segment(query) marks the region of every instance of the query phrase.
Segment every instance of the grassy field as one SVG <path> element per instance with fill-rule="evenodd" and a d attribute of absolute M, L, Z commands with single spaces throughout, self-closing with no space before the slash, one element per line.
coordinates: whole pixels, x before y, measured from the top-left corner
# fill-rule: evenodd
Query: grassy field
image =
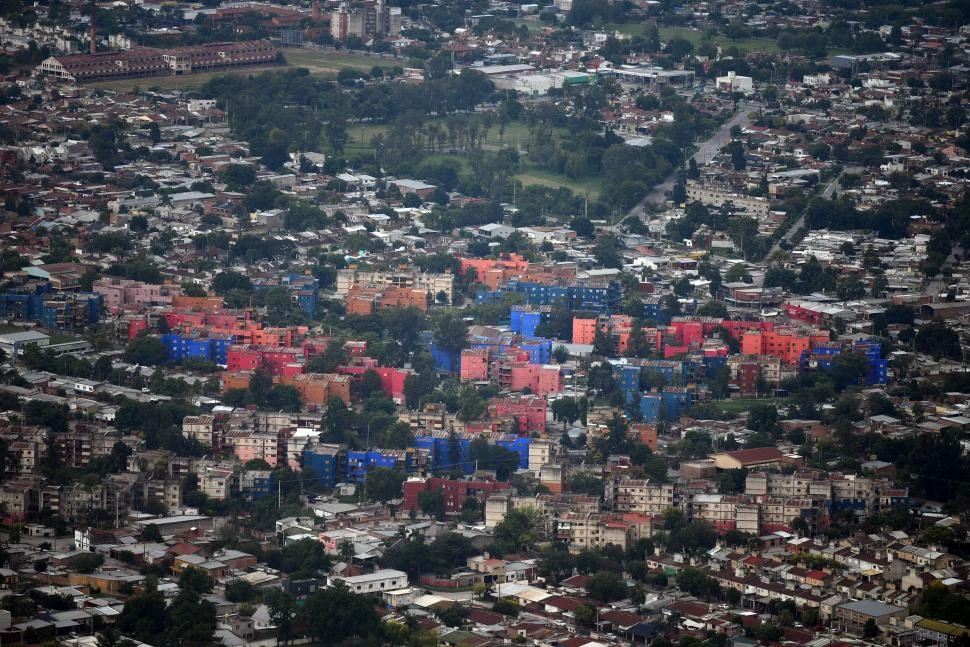
<path fill-rule="evenodd" d="M 539 168 L 529 162 L 524 155 L 520 159 L 521 171 L 514 176 L 525 186 L 536 185 L 551 187 L 566 187 L 580 195 L 585 195 L 586 190 L 590 190 L 590 198 L 596 200 L 601 193 L 602 181 L 599 177 L 575 181 Z M 527 125 L 520 122 L 511 122 L 501 137 L 498 126 L 493 126 L 486 135 L 485 145 L 489 148 L 501 146 L 515 148 L 522 151 L 529 136 Z M 372 140 L 375 135 L 383 135 L 387 133 L 388 125 L 357 125 L 349 128 L 349 140 L 345 148 L 347 153 L 373 151 Z M 461 153 L 438 153 L 427 158 L 447 158 L 459 160 L 463 170 L 467 170 L 466 157 Z M 443 128 L 445 120 L 430 120 Z"/>
<path fill-rule="evenodd" d="M 500 133 L 500 128 L 496 125 L 490 128 L 486 135 L 484 143 L 486 147 L 509 147 L 523 149 L 529 137 L 528 126 L 522 122 L 515 121 L 508 124 L 504 133 Z M 387 124 L 357 124 L 350 128 L 348 134 L 350 139 L 346 148 L 351 149 L 372 148 L 371 141 L 375 135 L 386 135 L 388 128 Z M 434 124 L 445 129 L 445 119 L 433 119 L 428 121 L 429 124 Z M 554 134 L 564 135 L 565 129 L 553 129 Z"/>
<path fill-rule="evenodd" d="M 289 66 L 307 68 L 312 74 L 335 75 L 340 69 L 349 68 L 369 72 L 375 66 L 386 68 L 404 65 L 403 61 L 374 57 L 330 51 L 323 52 L 314 50 L 296 48 L 283 50 Z"/>
<path fill-rule="evenodd" d="M 734 45 L 745 51 L 758 51 L 770 53 L 777 53 L 779 49 L 777 44 L 774 40 L 757 38 L 731 39 L 721 35 L 714 35 L 710 40 L 724 48 Z M 706 31 L 685 27 L 659 27 L 659 33 L 661 41 L 666 42 L 674 38 L 683 38 L 696 46 L 703 42 L 706 36 Z M 644 35 L 647 25 L 643 23 L 611 24 L 608 29 L 633 36 L 638 35 Z"/>
<path fill-rule="evenodd" d="M 229 71 L 207 72 L 197 73 L 185 76 L 165 76 L 134 78 L 100 81 L 85 85 L 91 87 L 107 90 L 122 92 L 138 89 L 159 88 L 163 90 L 182 90 L 200 87 L 211 79 L 228 73 L 245 74 L 257 74 L 269 71 L 278 71 L 286 68 L 280 66 L 260 66 Z"/>
<path fill-rule="evenodd" d="M 761 405 L 780 406 L 788 403 L 788 398 L 739 398 L 741 399 L 720 400 L 711 402 L 711 404 L 725 411 L 736 415 L 740 415 L 749 411 L 753 405 Z"/>
<path fill-rule="evenodd" d="M 581 180 L 573 180 L 526 164 L 522 171 L 516 174 L 516 178 L 525 186 L 532 185 L 537 185 L 555 188 L 565 187 L 583 197 L 588 188 L 590 200 L 598 200 L 602 187 L 602 178 L 589 178 Z"/>

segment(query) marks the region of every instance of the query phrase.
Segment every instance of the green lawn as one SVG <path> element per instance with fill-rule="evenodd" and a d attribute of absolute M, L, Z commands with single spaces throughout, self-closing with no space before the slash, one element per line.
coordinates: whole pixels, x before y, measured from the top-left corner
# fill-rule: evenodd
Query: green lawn
<path fill-rule="evenodd" d="M 156 87 L 166 90 L 180 90 L 200 87 L 215 77 L 232 73 L 237 74 L 258 74 L 269 71 L 278 71 L 287 68 L 280 66 L 257 66 L 212 72 L 204 72 L 181 76 L 158 76 L 109 80 L 93 82 L 85 85 L 101 89 L 124 92 L 136 89 L 146 89 Z"/>
<path fill-rule="evenodd" d="M 493 125 L 487 132 L 484 143 L 488 147 L 507 147 L 523 149 L 529 137 L 529 130 L 527 125 L 519 120 L 508 123 L 503 133 L 498 125 Z M 372 148 L 371 143 L 374 136 L 379 134 L 386 135 L 389 126 L 385 124 L 359 124 L 351 126 L 348 130 L 349 140 L 347 147 L 349 149 Z M 444 129 L 445 125 L 445 119 L 432 119 L 426 123 L 435 124 Z M 565 133 L 565 129 L 553 128 L 553 134 L 561 135 Z"/>
<path fill-rule="evenodd" d="M 595 200 L 599 197 L 602 185 L 602 178 L 591 178 L 583 180 L 573 180 L 539 168 L 529 162 L 523 153 L 521 159 L 521 170 L 515 177 L 525 185 L 538 185 L 550 187 L 559 187 L 564 186 L 583 196 L 588 187 L 590 193 L 590 198 Z M 510 122 L 500 137 L 499 126 L 493 126 L 488 132 L 485 139 L 486 146 L 491 148 L 500 146 L 523 149 L 529 136 L 528 126 L 521 122 Z M 374 136 L 387 133 L 388 125 L 356 125 L 349 128 L 349 141 L 345 149 L 349 153 L 374 150 L 371 143 Z M 465 169 L 467 158 L 461 153 L 442 153 L 430 154 L 428 158 L 445 158 L 458 160 Z M 444 128 L 444 119 L 431 121 Z M 564 130 L 556 128 L 556 134 L 562 134 Z"/>
<path fill-rule="evenodd" d="M 324 52 L 313 50 L 292 48 L 283 50 L 289 66 L 308 68 L 313 74 L 336 74 L 340 69 L 349 68 L 370 72 L 373 67 L 387 68 L 404 65 L 403 61 L 374 57 L 330 51 Z"/>
<path fill-rule="evenodd" d="M 780 51 L 775 40 L 758 38 L 731 39 L 719 34 L 712 37 L 711 42 L 719 45 L 724 48 L 735 46 L 744 51 L 759 51 L 769 53 L 776 53 Z M 679 37 L 689 41 L 696 46 L 705 39 L 706 32 L 685 27 L 661 27 L 659 31 L 661 40 L 666 42 L 675 37 Z"/>
<path fill-rule="evenodd" d="M 744 51 L 759 51 L 776 54 L 779 50 L 776 41 L 769 39 L 754 38 L 738 39 L 730 39 L 722 35 L 714 35 L 710 42 L 719 44 L 723 49 L 733 45 Z M 678 37 L 687 40 L 696 46 L 700 44 L 706 37 L 706 31 L 694 29 L 687 27 L 659 27 L 659 33 L 661 41 L 665 42 Z M 643 23 L 627 23 L 625 24 L 614 24 L 607 27 L 611 30 L 615 30 L 631 36 L 644 35 L 647 25 Z"/>
<path fill-rule="evenodd" d="M 763 405 L 780 406 L 788 403 L 788 398 L 739 398 L 741 399 L 720 400 L 711 402 L 712 405 L 718 407 L 727 412 L 739 415 L 745 413 L 750 410 L 753 405 Z"/>
<path fill-rule="evenodd" d="M 597 177 L 580 180 L 574 180 L 537 168 L 530 164 L 523 164 L 524 168 L 515 176 L 524 186 L 537 185 L 556 188 L 564 186 L 580 196 L 584 196 L 588 188 L 590 200 L 598 200 L 602 187 L 602 179 Z"/>

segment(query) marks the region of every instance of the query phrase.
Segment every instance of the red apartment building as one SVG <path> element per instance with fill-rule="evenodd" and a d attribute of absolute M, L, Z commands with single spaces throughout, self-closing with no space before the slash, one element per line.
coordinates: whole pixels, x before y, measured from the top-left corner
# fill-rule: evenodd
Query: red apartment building
<path fill-rule="evenodd" d="M 433 477 L 427 479 L 417 478 L 410 479 L 403 484 L 404 511 L 416 510 L 420 508 L 418 499 L 420 492 L 440 490 L 444 496 L 445 510 L 449 513 L 460 513 L 466 499 L 470 496 L 474 497 L 483 505 L 488 496 L 511 489 L 509 483 L 496 481 L 449 479 Z"/>
<path fill-rule="evenodd" d="M 513 418 L 518 419 L 518 428 L 516 432 L 522 434 L 528 434 L 534 431 L 544 433 L 547 414 L 547 403 L 544 398 L 536 397 L 527 397 L 513 398 L 492 398 L 488 404 L 489 419 L 494 420 Z"/>

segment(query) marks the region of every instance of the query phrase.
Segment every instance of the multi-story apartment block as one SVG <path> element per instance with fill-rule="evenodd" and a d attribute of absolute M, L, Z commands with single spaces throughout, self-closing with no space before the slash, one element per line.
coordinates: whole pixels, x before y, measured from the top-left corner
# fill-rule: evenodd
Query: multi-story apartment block
<path fill-rule="evenodd" d="M 104 300 L 104 306 L 111 310 L 126 307 L 139 307 L 168 306 L 172 304 L 173 295 L 181 294 L 180 286 L 150 284 L 138 281 L 115 277 L 104 277 L 99 279 L 92 284 L 92 291 L 102 296 Z"/>
<path fill-rule="evenodd" d="M 186 416 L 182 422 L 182 435 L 187 439 L 197 441 L 206 447 L 210 447 L 216 452 L 220 451 L 222 444 L 221 431 L 217 428 L 215 416 L 206 414 L 195 416 Z"/>
<path fill-rule="evenodd" d="M 182 501 L 182 480 L 178 479 L 162 478 L 158 479 L 149 477 L 144 484 L 144 495 L 146 503 L 152 503 L 160 505 L 165 512 L 169 514 L 179 509 Z"/>
<path fill-rule="evenodd" d="M 237 464 L 218 461 L 200 461 L 196 467 L 196 472 L 198 480 L 198 489 L 209 497 L 219 500 L 226 500 L 239 490 L 239 472 Z"/>
<path fill-rule="evenodd" d="M 398 271 L 363 270 L 355 268 L 338 270 L 335 287 L 335 291 L 338 296 L 345 297 L 354 285 L 359 283 L 383 285 L 412 289 L 421 290 L 432 295 L 432 299 L 437 300 L 437 295 L 442 292 L 446 295 L 448 304 L 452 302 L 454 294 L 454 275 L 447 273 L 438 274 L 404 270 Z"/>
<path fill-rule="evenodd" d="M 234 454 L 243 463 L 253 460 L 262 460 L 275 469 L 279 460 L 279 445 L 280 438 L 278 433 L 239 430 L 228 433 L 225 440 L 227 446 L 232 447 Z"/>
<path fill-rule="evenodd" d="M 759 504 L 762 524 L 769 525 L 791 526 L 794 519 L 801 518 L 807 525 L 809 533 L 814 534 L 824 530 L 829 524 L 829 512 L 827 501 L 821 498 L 775 497 L 769 496 L 761 499 Z"/>
<path fill-rule="evenodd" d="M 571 512 L 561 515 L 556 521 L 555 531 L 557 540 L 564 541 L 568 545 L 570 552 L 578 553 L 586 549 L 600 549 L 611 543 L 625 550 L 630 543 L 631 528 L 629 524 L 623 521 L 621 517 L 609 514 L 591 513 L 575 513 Z"/>
<path fill-rule="evenodd" d="M 533 439 L 529 446 L 529 455 L 528 462 L 530 471 L 537 477 L 543 466 L 551 462 L 558 452 L 559 445 L 556 441 Z"/>
<path fill-rule="evenodd" d="M 735 530 L 756 535 L 760 532 L 761 528 L 759 505 L 745 497 L 719 494 L 697 494 L 690 499 L 690 515 L 693 520 L 705 521 L 710 523 L 720 532 Z"/>
<path fill-rule="evenodd" d="M 466 499 L 470 497 L 476 498 L 480 504 L 484 504 L 487 498 L 494 493 L 509 491 L 510 485 L 506 482 L 479 480 L 449 479 L 433 477 L 428 479 L 420 478 L 410 478 L 403 484 L 403 510 L 415 510 L 419 508 L 419 496 L 421 492 L 438 490 L 443 494 L 446 512 L 453 513 L 460 512 Z"/>
<path fill-rule="evenodd" d="M 39 490 L 31 480 L 23 479 L 7 481 L 0 488 L 0 502 L 8 517 L 20 520 L 25 519 L 27 514 L 38 509 Z"/>
<path fill-rule="evenodd" d="M 746 196 L 721 190 L 712 186 L 708 186 L 694 182 L 688 182 L 686 189 L 689 201 L 697 201 L 703 204 L 719 207 L 724 204 L 730 202 L 738 209 L 759 220 L 763 220 L 767 218 L 770 212 L 770 203 L 766 198 Z"/>
<path fill-rule="evenodd" d="M 769 472 L 751 472 L 746 476 L 745 493 L 752 496 L 803 497 L 819 497 L 828 500 L 832 498 L 832 487 L 829 481 L 813 473 L 802 473 L 788 474 Z"/>
<path fill-rule="evenodd" d="M 547 403 L 545 398 L 533 397 L 505 397 L 503 398 L 492 398 L 488 404 L 488 411 L 490 419 L 495 420 L 506 418 L 514 418 L 518 420 L 518 428 L 514 431 L 518 433 L 544 432 L 547 418 Z"/>
<path fill-rule="evenodd" d="M 645 479 L 638 479 L 626 477 L 615 477 L 607 481 L 605 491 L 605 500 L 607 504 L 613 511 L 621 513 L 635 513 L 654 516 L 663 514 L 667 509 L 679 507 L 675 494 L 675 486 L 671 483 L 655 483 Z"/>
<path fill-rule="evenodd" d="M 331 444 L 315 444 L 307 447 L 303 454 L 304 468 L 313 469 L 319 479 L 319 483 L 326 488 L 333 488 L 337 483 L 342 481 L 346 472 L 346 451 L 342 446 Z"/>

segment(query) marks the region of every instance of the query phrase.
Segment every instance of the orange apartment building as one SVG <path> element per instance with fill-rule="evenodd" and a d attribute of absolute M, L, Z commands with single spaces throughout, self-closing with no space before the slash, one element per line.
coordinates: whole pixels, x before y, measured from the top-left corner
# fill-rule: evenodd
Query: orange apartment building
<path fill-rule="evenodd" d="M 315 373 L 306 373 L 293 375 L 273 376 L 273 384 L 283 384 L 293 386 L 300 394 L 301 402 L 305 405 L 326 406 L 332 398 L 338 398 L 350 405 L 350 391 L 351 377 L 346 375 Z M 247 388 L 252 375 L 252 371 L 225 371 L 222 378 L 223 391 Z"/>
<path fill-rule="evenodd" d="M 628 434 L 630 438 L 637 440 L 646 445 L 655 453 L 657 450 L 657 441 L 658 437 L 656 425 L 647 423 L 635 423 L 629 425 L 629 430 Z"/>
<path fill-rule="evenodd" d="M 346 375 L 315 373 L 297 374 L 289 378 L 284 378 L 281 383 L 291 385 L 299 391 L 303 404 L 311 405 L 326 406 L 332 398 L 338 398 L 343 400 L 345 404 L 350 405 L 350 391 L 351 377 Z"/>
<path fill-rule="evenodd" d="M 261 322 L 242 320 L 225 321 L 223 317 L 213 319 L 201 316 L 180 316 L 167 319 L 171 333 L 193 334 L 205 332 L 208 336 L 219 335 L 231 335 L 234 345 L 247 345 L 271 347 L 298 347 L 309 332 L 308 326 L 275 327 L 264 327 Z"/>
<path fill-rule="evenodd" d="M 486 286 L 488 290 L 495 291 L 504 283 L 525 271 L 529 268 L 529 262 L 517 254 L 511 254 L 507 257 L 498 259 L 460 258 L 460 272 L 464 275 L 470 269 L 475 269 L 477 281 Z"/>
<path fill-rule="evenodd" d="M 224 302 L 222 298 L 217 296 L 196 297 L 181 295 L 173 295 L 171 307 L 176 308 L 189 308 L 209 312 L 214 312 L 224 308 Z"/>
<path fill-rule="evenodd" d="M 803 351 L 812 349 L 817 344 L 830 341 L 828 331 L 815 330 L 807 334 L 799 334 L 796 328 L 780 328 L 775 330 L 751 331 L 744 332 L 741 339 L 741 353 L 745 355 L 767 355 L 779 358 L 783 361 L 790 364 L 797 364 Z"/>
<path fill-rule="evenodd" d="M 573 322 L 572 343 L 577 344 L 593 344 L 598 331 L 610 336 L 613 340 L 618 353 L 621 355 L 625 353 L 629 345 L 629 341 L 633 326 L 633 317 L 625 315 L 610 315 L 612 316 L 587 319 L 574 317 Z"/>
<path fill-rule="evenodd" d="M 389 286 L 374 284 L 355 284 L 348 290 L 347 299 L 347 313 L 351 315 L 367 316 L 383 309 L 394 308 L 414 307 L 424 312 L 428 310 L 428 291 L 421 289 L 414 289 L 405 287 Z"/>

